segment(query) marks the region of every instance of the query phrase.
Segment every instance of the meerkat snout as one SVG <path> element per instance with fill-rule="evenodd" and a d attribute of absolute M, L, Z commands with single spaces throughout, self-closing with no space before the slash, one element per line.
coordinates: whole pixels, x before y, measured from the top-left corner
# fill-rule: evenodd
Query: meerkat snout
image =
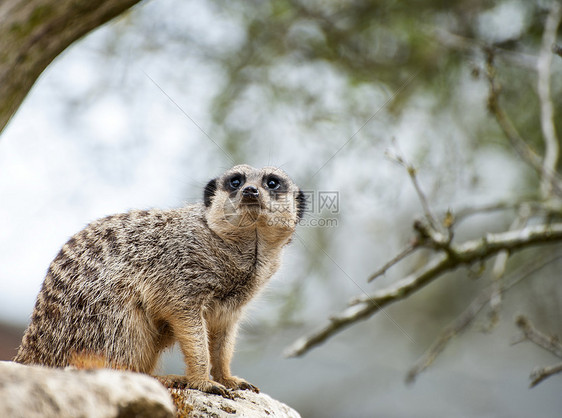
<path fill-rule="evenodd" d="M 254 186 L 246 186 L 242 191 L 242 195 L 245 200 L 250 201 L 256 201 L 259 197 L 259 190 Z"/>
<path fill-rule="evenodd" d="M 167 386 L 192 388 L 229 397 L 229 389 L 258 390 L 255 386 L 231 374 L 230 367 L 237 327 L 244 307 L 263 287 L 279 267 L 283 248 L 290 240 L 305 209 L 305 196 L 282 170 L 272 167 L 256 169 L 247 165 L 238 165 L 209 182 L 204 189 L 203 202 L 171 210 L 137 210 L 110 216 L 94 221 L 67 241 L 51 264 L 38 297 L 32 317 L 15 360 L 21 363 L 63 367 L 73 364 L 73 358 L 95 358 L 111 367 L 152 374 L 162 351 L 174 343 L 179 343 L 187 366 L 185 375 L 158 377 Z"/>

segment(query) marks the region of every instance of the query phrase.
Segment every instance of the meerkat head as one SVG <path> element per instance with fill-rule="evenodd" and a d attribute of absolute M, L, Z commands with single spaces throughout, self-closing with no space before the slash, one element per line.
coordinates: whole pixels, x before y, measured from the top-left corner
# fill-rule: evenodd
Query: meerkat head
<path fill-rule="evenodd" d="M 219 177 L 210 181 L 204 189 L 204 204 L 206 208 L 206 217 L 210 228 L 222 238 L 235 238 L 256 231 L 260 237 L 275 241 L 288 241 L 305 210 L 305 196 L 283 170 L 274 167 L 254 168 L 248 165 L 237 165 Z"/>

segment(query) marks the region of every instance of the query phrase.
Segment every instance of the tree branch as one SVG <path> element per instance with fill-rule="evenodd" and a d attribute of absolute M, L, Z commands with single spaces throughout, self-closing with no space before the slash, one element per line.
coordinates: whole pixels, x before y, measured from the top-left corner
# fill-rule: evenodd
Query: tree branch
<path fill-rule="evenodd" d="M 21 104 L 36 80 L 52 60 L 76 40 L 120 14 L 140 1 L 138 0 L 103 0 L 90 2 L 77 0 L 6 0 L 0 3 L 0 98 L 0 133 Z"/>
<path fill-rule="evenodd" d="M 497 84 L 495 76 L 495 68 L 493 64 L 494 55 L 492 50 L 488 50 L 487 65 L 486 73 L 489 85 L 488 108 L 491 114 L 493 115 L 512 146 L 522 159 L 532 167 L 539 175 L 541 179 L 547 178 L 552 186 L 552 190 L 562 197 L 562 179 L 555 171 L 549 170 L 542 164 L 542 159 L 523 139 L 499 103 L 500 86 Z"/>
<path fill-rule="evenodd" d="M 559 154 L 559 149 L 558 140 L 554 123 L 554 114 L 550 88 L 551 67 L 553 54 L 551 46 L 555 43 L 557 30 L 562 16 L 562 6 L 557 2 L 553 2 L 552 6 L 547 18 L 543 35 L 542 44 L 537 63 L 538 83 L 537 87 L 541 110 L 541 126 L 545 144 L 545 154 L 543 162 L 543 173 L 555 172 Z M 541 183 L 541 194 L 545 198 L 551 194 L 553 186 L 553 178 L 550 176 L 543 176 Z"/>
<path fill-rule="evenodd" d="M 427 220 L 431 225 L 433 229 L 439 229 L 439 225 L 431 210 L 427 199 L 417 179 L 417 171 L 413 164 L 410 164 L 405 158 L 399 149 L 398 144 L 393 138 L 393 142 L 398 151 L 393 154 L 386 152 L 386 156 L 398 164 L 405 168 L 410 178 Z"/>
<path fill-rule="evenodd" d="M 508 211 L 510 210 L 519 211 L 526 207 L 530 210 L 536 213 L 541 212 L 548 215 L 562 215 L 562 207 L 559 201 L 524 201 L 516 202 L 518 201 L 506 201 L 480 206 L 465 207 L 455 211 L 454 218 L 455 225 L 462 221 L 463 221 L 472 216 L 499 211 Z"/>
<path fill-rule="evenodd" d="M 440 335 L 409 371 L 406 378 L 406 383 L 412 383 L 419 374 L 430 366 L 453 338 L 466 330 L 472 323 L 478 314 L 494 297 L 496 290 L 496 284 L 494 283 L 482 291 L 470 304 L 466 310 L 461 313 L 448 327 L 444 329 Z M 503 293 L 546 266 L 562 257 L 558 254 L 545 260 L 541 259 L 531 265 L 525 264 L 510 276 L 514 277 L 502 286 L 499 291 Z"/>
<path fill-rule="evenodd" d="M 547 378 L 555 374 L 562 372 L 562 362 L 550 367 L 539 368 L 533 371 L 530 376 L 531 380 L 532 380 L 530 386 L 531 388 L 537 385 Z"/>
<path fill-rule="evenodd" d="M 434 362 L 437 357 L 446 347 L 451 339 L 465 330 L 472 322 L 476 316 L 490 301 L 493 291 L 488 288 L 477 297 L 469 306 L 452 324 L 445 328 L 438 338 L 408 372 L 406 378 L 406 383 L 413 383 L 417 376 Z"/>
<path fill-rule="evenodd" d="M 523 333 L 525 338 L 529 340 L 560 358 L 562 358 L 562 345 L 556 336 L 550 337 L 537 330 L 526 316 L 520 314 L 516 319 L 516 324 Z"/>
<path fill-rule="evenodd" d="M 443 251 L 437 255 L 423 267 L 389 287 L 365 296 L 360 296 L 353 299 L 348 308 L 330 318 L 330 322 L 316 331 L 295 341 L 285 352 L 286 356 L 293 357 L 302 355 L 342 330 L 358 321 L 366 319 L 385 307 L 395 302 L 406 298 L 445 273 L 461 266 L 488 259 L 504 249 L 512 252 L 536 245 L 558 242 L 562 242 L 562 223 L 550 225 L 539 225 L 529 226 L 522 229 L 487 235 L 481 239 L 467 241 L 459 245 L 449 243 L 445 246 L 440 242 L 431 242 L 432 233 L 429 226 L 421 224 L 417 227 L 420 232 L 421 245 Z"/>
<path fill-rule="evenodd" d="M 415 241 L 406 247 L 402 251 L 389 261 L 377 271 L 367 278 L 367 282 L 370 282 L 381 276 L 385 274 L 387 270 L 395 265 L 399 262 L 404 259 L 415 251 L 418 247 Z"/>
<path fill-rule="evenodd" d="M 464 37 L 453 33 L 438 27 L 428 27 L 426 32 L 444 47 L 476 55 L 486 48 L 493 48 L 493 53 L 510 65 L 514 65 L 523 68 L 532 70 L 536 69 L 536 57 L 531 55 L 520 52 L 516 52 L 496 46 L 491 47 L 480 40 Z"/>
<path fill-rule="evenodd" d="M 493 276 L 492 293 L 490 297 L 490 304 L 491 310 L 489 315 L 490 321 L 490 328 L 494 327 L 499 320 L 500 310 L 502 301 L 503 285 L 503 278 L 510 253 L 506 250 L 502 250 L 497 254 L 492 270 Z M 526 205 L 522 205 L 516 218 L 510 226 L 510 230 L 520 229 L 527 225 L 527 223 L 531 215 L 530 207 Z"/>
<path fill-rule="evenodd" d="M 420 270 L 413 274 L 399 281 L 396 285 L 374 293 L 368 296 L 361 296 L 354 299 L 350 304 L 351 306 L 330 318 L 330 323 L 309 335 L 294 342 L 285 352 L 285 356 L 290 357 L 300 356 L 338 332 L 360 320 L 366 319 L 383 308 L 394 302 L 405 298 L 412 293 L 431 281 L 440 274 L 447 270 L 450 262 L 444 254 L 436 257 Z"/>
<path fill-rule="evenodd" d="M 523 332 L 525 339 L 529 340 L 558 357 L 562 359 L 562 345 L 556 336 L 549 337 L 536 329 L 528 318 L 520 314 L 516 319 L 516 324 L 521 331 Z M 530 376 L 531 381 L 530 388 L 534 387 L 547 378 L 555 374 L 562 372 L 562 362 L 553 366 L 549 367 L 540 368 L 533 370 Z"/>

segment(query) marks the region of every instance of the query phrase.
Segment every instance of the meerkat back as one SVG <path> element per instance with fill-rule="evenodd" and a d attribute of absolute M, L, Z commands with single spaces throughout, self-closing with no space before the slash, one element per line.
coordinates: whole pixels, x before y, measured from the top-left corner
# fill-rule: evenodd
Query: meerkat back
<path fill-rule="evenodd" d="M 165 226 L 179 223 L 181 215 L 173 211 L 133 211 L 128 213 L 111 216 L 93 222 L 70 239 L 51 263 L 36 302 L 32 317 L 15 360 L 22 363 L 42 364 L 54 367 L 63 367 L 72 363 L 74 356 L 89 355 L 102 356 L 111 366 L 150 373 L 156 362 L 154 347 L 158 344 L 154 337 L 166 330 L 155 329 L 158 324 L 148 318 L 143 303 L 142 287 L 145 283 L 142 276 L 155 259 L 164 255 L 158 248 L 165 240 L 165 235 L 170 233 Z M 149 240 L 154 241 L 153 245 L 146 245 Z"/>

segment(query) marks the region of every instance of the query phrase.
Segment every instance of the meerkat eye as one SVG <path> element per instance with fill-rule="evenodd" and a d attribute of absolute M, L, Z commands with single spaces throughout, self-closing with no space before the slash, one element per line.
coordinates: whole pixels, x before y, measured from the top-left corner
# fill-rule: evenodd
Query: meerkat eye
<path fill-rule="evenodd" d="M 233 189 L 237 189 L 241 186 L 242 182 L 242 180 L 240 176 L 236 176 L 232 178 L 231 177 L 229 184 Z"/>
<path fill-rule="evenodd" d="M 275 190 L 279 188 L 280 186 L 280 182 L 277 178 L 273 177 L 270 177 L 266 182 L 267 187 L 271 190 Z"/>

